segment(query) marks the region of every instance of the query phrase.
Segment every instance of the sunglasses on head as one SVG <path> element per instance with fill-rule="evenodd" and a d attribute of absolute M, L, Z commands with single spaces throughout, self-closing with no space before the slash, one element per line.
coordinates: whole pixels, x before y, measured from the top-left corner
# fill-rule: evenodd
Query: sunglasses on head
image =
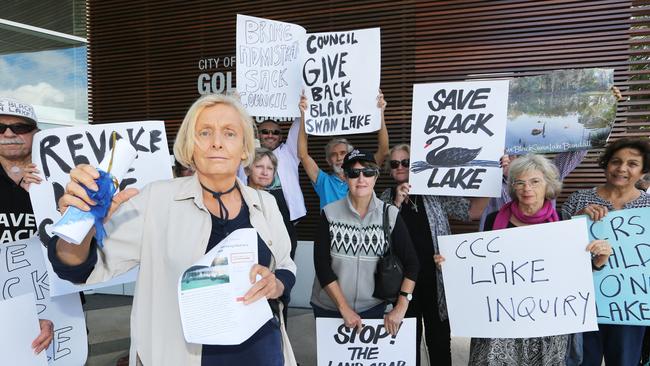
<path fill-rule="evenodd" d="M 270 135 L 274 135 L 279 136 L 281 132 L 281 130 L 280 130 L 262 129 L 258 131 L 261 133 L 259 134 Z"/>
<path fill-rule="evenodd" d="M 396 160 L 390 160 L 390 165 L 391 169 L 395 169 L 399 168 L 400 164 L 405 168 L 408 168 L 410 163 L 410 159 L 404 159 L 400 161 Z"/>
<path fill-rule="evenodd" d="M 353 179 L 357 178 L 362 174 L 366 177 L 373 177 L 377 175 L 378 174 L 378 170 L 374 168 L 348 168 L 347 170 L 346 168 L 346 173 L 347 177 Z"/>
<path fill-rule="evenodd" d="M 36 125 L 32 124 L 24 124 L 22 123 L 9 125 L 3 124 L 0 123 L 0 134 L 4 134 L 5 133 L 7 129 L 9 129 L 15 134 L 23 134 L 28 133 L 36 129 L 37 127 Z"/>

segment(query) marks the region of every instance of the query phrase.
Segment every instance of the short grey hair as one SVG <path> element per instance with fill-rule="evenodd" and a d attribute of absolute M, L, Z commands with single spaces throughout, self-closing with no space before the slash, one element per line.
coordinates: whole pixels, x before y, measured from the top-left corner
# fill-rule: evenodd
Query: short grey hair
<path fill-rule="evenodd" d="M 329 163 L 329 157 L 330 153 L 334 146 L 338 145 L 339 144 L 345 144 L 348 153 L 352 151 L 353 147 L 346 138 L 333 138 L 326 144 L 325 149 L 326 159 Z"/>
<path fill-rule="evenodd" d="M 262 147 L 255 149 L 255 155 L 253 160 L 251 164 L 251 166 L 258 162 L 260 160 L 265 157 L 269 158 L 272 164 L 275 171 L 277 171 L 278 161 L 278 160 L 274 153 L 270 150 L 266 148 Z"/>
<path fill-rule="evenodd" d="M 562 185 L 558 168 L 546 158 L 544 156 L 535 154 L 527 154 L 517 158 L 510 164 L 508 176 L 508 187 L 510 195 L 513 199 L 516 199 L 515 189 L 513 184 L 517 178 L 526 172 L 535 171 L 541 172 L 546 183 L 545 199 L 553 199 L 557 197 L 561 191 Z"/>

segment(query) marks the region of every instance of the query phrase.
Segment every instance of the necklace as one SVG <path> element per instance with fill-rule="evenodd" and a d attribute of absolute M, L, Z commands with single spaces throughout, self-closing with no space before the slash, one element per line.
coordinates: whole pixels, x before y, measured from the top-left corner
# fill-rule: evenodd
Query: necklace
<path fill-rule="evenodd" d="M 19 166 L 15 165 L 10 168 L 10 173 L 15 174 L 19 174 L 22 170 Z"/>

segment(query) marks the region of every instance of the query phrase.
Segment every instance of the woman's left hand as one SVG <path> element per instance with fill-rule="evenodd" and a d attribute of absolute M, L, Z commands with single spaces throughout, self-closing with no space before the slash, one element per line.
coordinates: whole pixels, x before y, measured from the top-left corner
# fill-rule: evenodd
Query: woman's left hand
<path fill-rule="evenodd" d="M 595 267 L 600 267 L 607 263 L 608 258 L 612 253 L 612 248 L 608 241 L 604 240 L 594 240 L 590 242 L 586 249 L 593 255 L 592 262 Z"/>
<path fill-rule="evenodd" d="M 396 306 L 387 314 L 384 317 L 384 325 L 388 332 L 394 337 L 398 332 L 402 321 L 403 320 L 408 307 L 403 305 L 399 301 Z"/>
<path fill-rule="evenodd" d="M 34 349 L 34 353 L 37 354 L 48 348 L 53 339 L 53 325 L 52 321 L 45 319 L 39 319 L 40 332 L 38 336 L 32 343 L 32 348 Z"/>
<path fill-rule="evenodd" d="M 284 286 L 281 281 L 278 280 L 273 272 L 267 267 L 257 264 L 252 267 L 250 274 L 250 281 L 253 285 L 249 290 L 244 297 L 244 304 L 247 305 L 256 301 L 263 297 L 270 299 L 275 299 L 281 296 L 284 290 Z M 256 282 L 257 275 L 259 275 L 263 278 Z"/>

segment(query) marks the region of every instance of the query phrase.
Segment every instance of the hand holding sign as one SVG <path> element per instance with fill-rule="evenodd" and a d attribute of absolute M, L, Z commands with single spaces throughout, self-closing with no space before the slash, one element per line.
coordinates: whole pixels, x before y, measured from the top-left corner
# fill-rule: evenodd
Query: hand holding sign
<path fill-rule="evenodd" d="M 39 319 L 40 332 L 38 336 L 32 343 L 32 347 L 36 355 L 37 354 L 48 348 L 53 339 L 54 333 L 54 328 L 52 320 L 43 319 Z"/>

